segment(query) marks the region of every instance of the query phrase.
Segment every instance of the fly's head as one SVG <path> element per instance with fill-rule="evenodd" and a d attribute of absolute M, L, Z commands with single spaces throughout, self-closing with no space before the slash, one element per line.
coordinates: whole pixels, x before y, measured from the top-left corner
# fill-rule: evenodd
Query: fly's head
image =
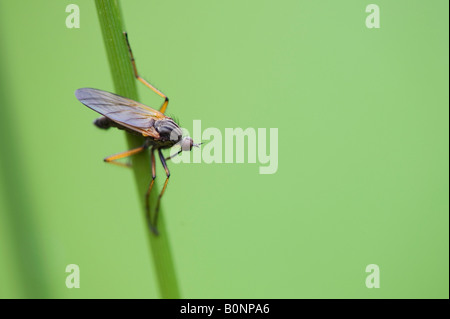
<path fill-rule="evenodd" d="M 191 151 L 192 147 L 194 146 L 194 142 L 193 142 L 192 138 L 188 137 L 183 137 L 180 142 L 181 150 L 184 151 Z"/>
<path fill-rule="evenodd" d="M 194 146 L 197 147 L 199 147 L 202 143 L 195 144 L 192 139 L 189 136 L 185 137 L 179 138 L 179 141 L 176 143 L 180 145 L 181 149 L 176 153 L 165 159 L 170 159 L 180 154 L 181 152 L 186 151 L 191 151 Z"/>

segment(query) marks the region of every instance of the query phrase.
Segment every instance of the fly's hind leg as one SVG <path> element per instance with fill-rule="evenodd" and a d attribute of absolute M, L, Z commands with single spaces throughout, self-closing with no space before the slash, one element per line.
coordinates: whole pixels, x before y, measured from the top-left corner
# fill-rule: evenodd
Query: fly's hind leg
<path fill-rule="evenodd" d="M 113 164 L 118 166 L 125 167 L 132 167 L 130 166 L 132 165 L 119 162 L 117 160 L 128 157 L 135 154 L 139 153 L 146 149 L 148 147 L 146 143 L 140 147 L 123 152 L 109 156 L 105 158 L 104 159 L 105 162 Z"/>
<path fill-rule="evenodd" d="M 130 44 L 129 44 L 127 32 L 123 32 L 123 33 L 125 37 L 128 48 L 131 61 L 132 64 L 135 77 L 142 83 L 152 90 L 154 92 L 160 96 L 165 99 L 159 111 L 162 113 L 165 113 L 165 111 L 168 105 L 169 100 L 167 96 L 157 89 L 151 84 L 140 76 L 139 75 L 137 69 L 136 64 L 131 48 Z"/>

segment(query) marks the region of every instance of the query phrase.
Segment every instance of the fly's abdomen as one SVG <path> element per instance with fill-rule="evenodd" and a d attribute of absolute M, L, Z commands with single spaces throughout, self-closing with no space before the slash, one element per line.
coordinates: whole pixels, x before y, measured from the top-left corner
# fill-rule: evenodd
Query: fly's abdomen
<path fill-rule="evenodd" d="M 99 128 L 104 129 L 109 129 L 112 125 L 112 121 L 105 117 L 101 117 L 96 119 L 95 119 L 93 123 Z"/>
<path fill-rule="evenodd" d="M 119 129 L 124 130 L 134 135 L 141 136 L 142 136 L 142 134 L 137 132 L 122 125 L 109 119 L 109 118 L 103 116 L 94 120 L 93 124 L 98 127 L 98 128 L 107 130 L 108 129 L 112 127 L 115 127 Z M 152 123 L 155 121 L 151 120 L 153 121 Z"/>

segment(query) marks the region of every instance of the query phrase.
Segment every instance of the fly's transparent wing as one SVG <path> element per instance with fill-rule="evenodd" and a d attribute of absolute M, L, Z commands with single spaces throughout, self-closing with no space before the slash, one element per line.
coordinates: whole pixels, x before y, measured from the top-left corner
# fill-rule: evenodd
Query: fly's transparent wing
<path fill-rule="evenodd" d="M 159 136 L 154 127 L 154 121 L 166 118 L 164 114 L 145 105 L 125 97 L 120 96 L 113 93 L 91 88 L 83 88 L 76 90 L 75 95 L 79 101 L 88 107 L 115 122 L 123 126 L 147 136 L 158 138 Z"/>

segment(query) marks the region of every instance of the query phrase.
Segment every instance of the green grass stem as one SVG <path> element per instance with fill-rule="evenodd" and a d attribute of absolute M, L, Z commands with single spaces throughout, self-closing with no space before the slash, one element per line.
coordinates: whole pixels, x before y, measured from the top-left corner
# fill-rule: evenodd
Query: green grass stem
<path fill-rule="evenodd" d="M 115 89 L 115 93 L 125 96 L 134 100 L 138 100 L 138 96 L 136 86 L 136 80 L 134 76 L 130 59 L 123 33 L 125 30 L 121 14 L 119 3 L 117 0 L 95 0 L 96 5 L 102 32 Z M 152 259 L 154 264 L 161 298 L 168 298 L 175 299 L 180 297 L 173 259 L 171 253 L 168 233 L 166 230 L 163 210 L 161 205 L 158 220 L 159 237 L 148 231 L 148 234 Z M 147 227 L 144 196 L 151 178 L 150 157 L 147 151 L 133 156 L 133 170 L 137 186 L 138 195 L 140 200 L 145 227 Z M 129 148 L 140 147 L 143 143 L 143 138 L 126 133 L 125 132 Z M 149 203 L 156 203 L 157 196 L 159 193 L 155 183 Z"/>

